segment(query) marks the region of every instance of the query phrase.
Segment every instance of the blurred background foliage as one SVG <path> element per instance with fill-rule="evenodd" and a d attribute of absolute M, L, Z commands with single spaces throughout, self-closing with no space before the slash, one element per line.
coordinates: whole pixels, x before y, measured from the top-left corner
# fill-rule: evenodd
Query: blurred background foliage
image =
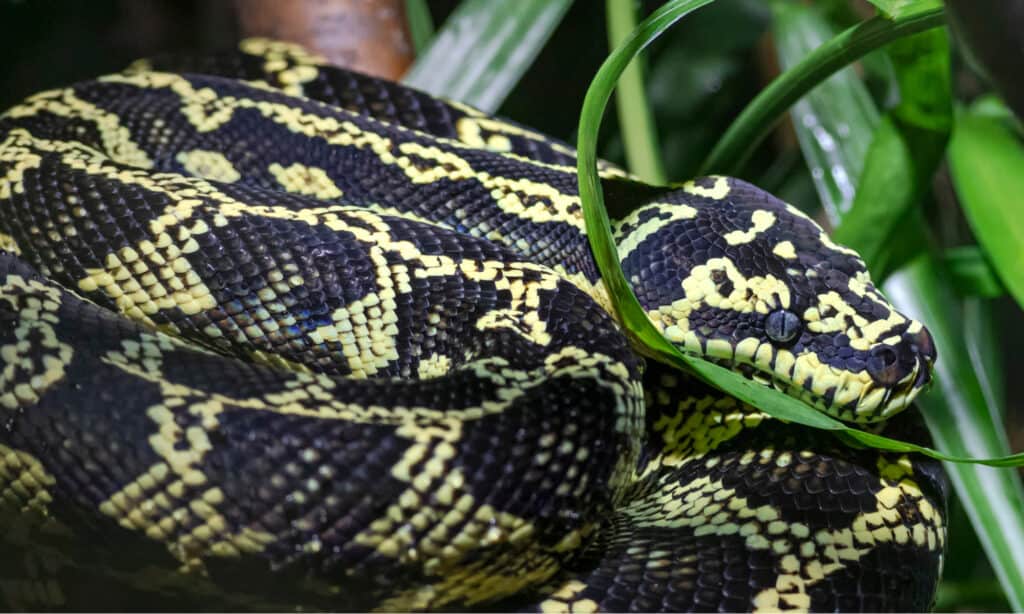
<path fill-rule="evenodd" d="M 990 442 L 973 448 L 970 441 L 953 452 L 992 456 L 1024 448 L 1024 330 L 1019 300 L 1024 299 L 1024 236 L 1018 235 L 1024 168 L 1019 121 L 999 102 L 998 93 L 1020 110 L 1021 86 L 1013 87 L 1024 57 L 1024 3 L 1016 0 L 948 1 L 956 38 L 946 29 L 933 30 L 867 55 L 803 97 L 735 173 L 800 207 L 866 254 L 876 280 L 896 271 L 884 289 L 910 303 L 901 307 L 939 318 L 952 347 L 939 344 L 943 383 L 920 404 L 946 422 L 929 421 L 940 448 L 973 437 L 971 411 L 982 411 L 1004 429 L 977 436 Z M 693 176 L 740 112 L 780 73 L 837 33 L 876 14 L 871 2 L 856 0 L 721 0 L 685 18 L 648 48 L 628 86 L 649 111 L 645 124 L 629 113 L 621 123 L 613 104 L 602 123 L 600 155 L 626 167 L 629 135 L 646 129 L 656 174 L 676 182 Z M 663 3 L 656 1 L 609 0 L 607 7 L 595 0 L 540 2 L 409 0 L 414 40 L 425 53 L 408 77 L 419 86 L 451 92 L 473 54 L 452 54 L 456 47 L 429 49 L 434 23 L 445 36 L 456 36 L 455 17 L 482 19 L 494 29 L 470 45 L 497 40 L 499 24 L 515 25 L 489 62 L 505 76 L 494 90 L 454 89 L 484 106 L 555 137 L 574 142 L 583 96 L 615 38 Z M 209 51 L 230 46 L 241 36 L 231 0 L 0 0 L 0 109 L 32 93 L 121 68 L 137 57 L 171 51 Z M 1001 611 L 1021 606 L 1021 568 L 1008 563 L 1023 556 L 1012 535 L 1024 534 L 1014 483 L 970 470 L 953 477 L 958 491 L 973 499 L 965 506 L 956 494 L 951 498 L 949 547 L 937 609 Z M 1009 512 L 980 517 L 987 489 L 991 498 L 1006 497 Z M 980 543 L 1008 550 L 995 573 Z M 869 199 L 888 203 L 884 207 L 858 204 Z M 878 2 L 895 8 L 914 2 Z M 948 148 L 951 118 L 957 118 Z"/>

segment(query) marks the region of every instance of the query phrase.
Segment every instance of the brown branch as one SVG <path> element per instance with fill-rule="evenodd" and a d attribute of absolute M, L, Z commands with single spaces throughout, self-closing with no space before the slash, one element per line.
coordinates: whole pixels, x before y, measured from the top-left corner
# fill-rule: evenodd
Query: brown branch
<path fill-rule="evenodd" d="M 415 57 L 402 0 L 234 0 L 243 36 L 263 36 L 300 44 L 325 57 L 332 63 L 376 76 L 396 80 L 403 75 Z"/>

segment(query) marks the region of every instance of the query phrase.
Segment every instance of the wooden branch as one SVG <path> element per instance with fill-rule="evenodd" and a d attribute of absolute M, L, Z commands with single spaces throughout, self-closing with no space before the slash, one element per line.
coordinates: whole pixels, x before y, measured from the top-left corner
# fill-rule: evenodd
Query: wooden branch
<path fill-rule="evenodd" d="M 414 59 L 414 50 L 402 0 L 235 0 L 242 36 L 263 36 L 300 44 L 325 57 L 332 63 L 383 78 L 398 80 L 405 72 Z"/>

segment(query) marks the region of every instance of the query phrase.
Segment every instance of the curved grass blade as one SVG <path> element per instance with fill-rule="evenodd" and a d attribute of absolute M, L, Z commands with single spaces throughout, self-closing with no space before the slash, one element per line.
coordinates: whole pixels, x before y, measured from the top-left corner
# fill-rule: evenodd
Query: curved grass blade
<path fill-rule="evenodd" d="M 616 91 L 617 108 L 621 134 L 630 171 L 645 182 L 657 185 L 664 185 L 666 178 L 662 163 L 653 119 L 644 84 L 641 58 L 636 58 L 625 70 L 621 76 Z M 609 43 L 612 48 L 626 38 L 636 27 L 636 2 L 632 0 L 606 0 L 606 15 Z"/>
<path fill-rule="evenodd" d="M 789 107 L 824 79 L 871 51 L 902 37 L 943 25 L 946 20 L 942 8 L 929 8 L 890 20 L 879 16 L 847 29 L 809 54 L 798 64 L 776 79 L 751 102 L 730 127 L 703 163 L 700 174 L 718 173 L 734 174 Z"/>
<path fill-rule="evenodd" d="M 432 94 L 458 100 L 488 112 L 494 112 L 525 72 L 559 23 L 571 4 L 571 0 L 464 0 L 449 17 L 403 79 L 404 83 Z"/>
<path fill-rule="evenodd" d="M 649 17 L 605 60 L 587 91 L 580 119 L 578 161 L 579 186 L 589 242 L 619 318 L 639 349 L 653 358 L 680 369 L 693 372 L 712 385 L 778 418 L 816 428 L 834 431 L 853 441 L 872 447 L 899 452 L 918 452 L 940 460 L 986 464 L 994 466 L 1024 466 L 1024 453 L 998 458 L 979 459 L 949 456 L 932 449 L 868 433 L 849 427 L 789 396 L 751 381 L 738 374 L 703 360 L 683 354 L 667 341 L 650 322 L 629 286 L 621 270 L 597 172 L 596 146 L 601 119 L 619 77 L 631 60 L 653 40 L 686 14 L 710 3 L 713 0 L 673 0 L 664 5 Z"/>

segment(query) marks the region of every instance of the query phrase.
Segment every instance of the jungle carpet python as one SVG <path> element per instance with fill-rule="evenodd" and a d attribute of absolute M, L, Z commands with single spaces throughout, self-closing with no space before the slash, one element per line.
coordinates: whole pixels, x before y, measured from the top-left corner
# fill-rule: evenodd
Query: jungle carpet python
<path fill-rule="evenodd" d="M 0 598 L 12 609 L 300 609 L 620 611 L 679 610 L 920 610 L 931 606 L 945 547 L 945 478 L 937 464 L 917 457 L 848 448 L 828 434 L 781 423 L 683 374 L 638 358 L 615 319 L 587 244 L 571 148 L 521 126 L 399 86 L 329 66 L 295 45 L 247 39 L 237 51 L 209 57 L 151 59 L 120 73 L 33 96 L 0 116 Z M 623 269 L 653 324 L 677 346 L 801 398 L 833 416 L 904 437 L 925 438 L 913 411 L 900 415 L 928 379 L 935 352 L 924 326 L 898 313 L 875 288 L 857 254 L 834 243 L 802 212 L 741 180 L 712 176 L 665 188 L 643 185 L 610 165 L 601 166 L 608 201 L 628 214 L 614 224 Z"/>

